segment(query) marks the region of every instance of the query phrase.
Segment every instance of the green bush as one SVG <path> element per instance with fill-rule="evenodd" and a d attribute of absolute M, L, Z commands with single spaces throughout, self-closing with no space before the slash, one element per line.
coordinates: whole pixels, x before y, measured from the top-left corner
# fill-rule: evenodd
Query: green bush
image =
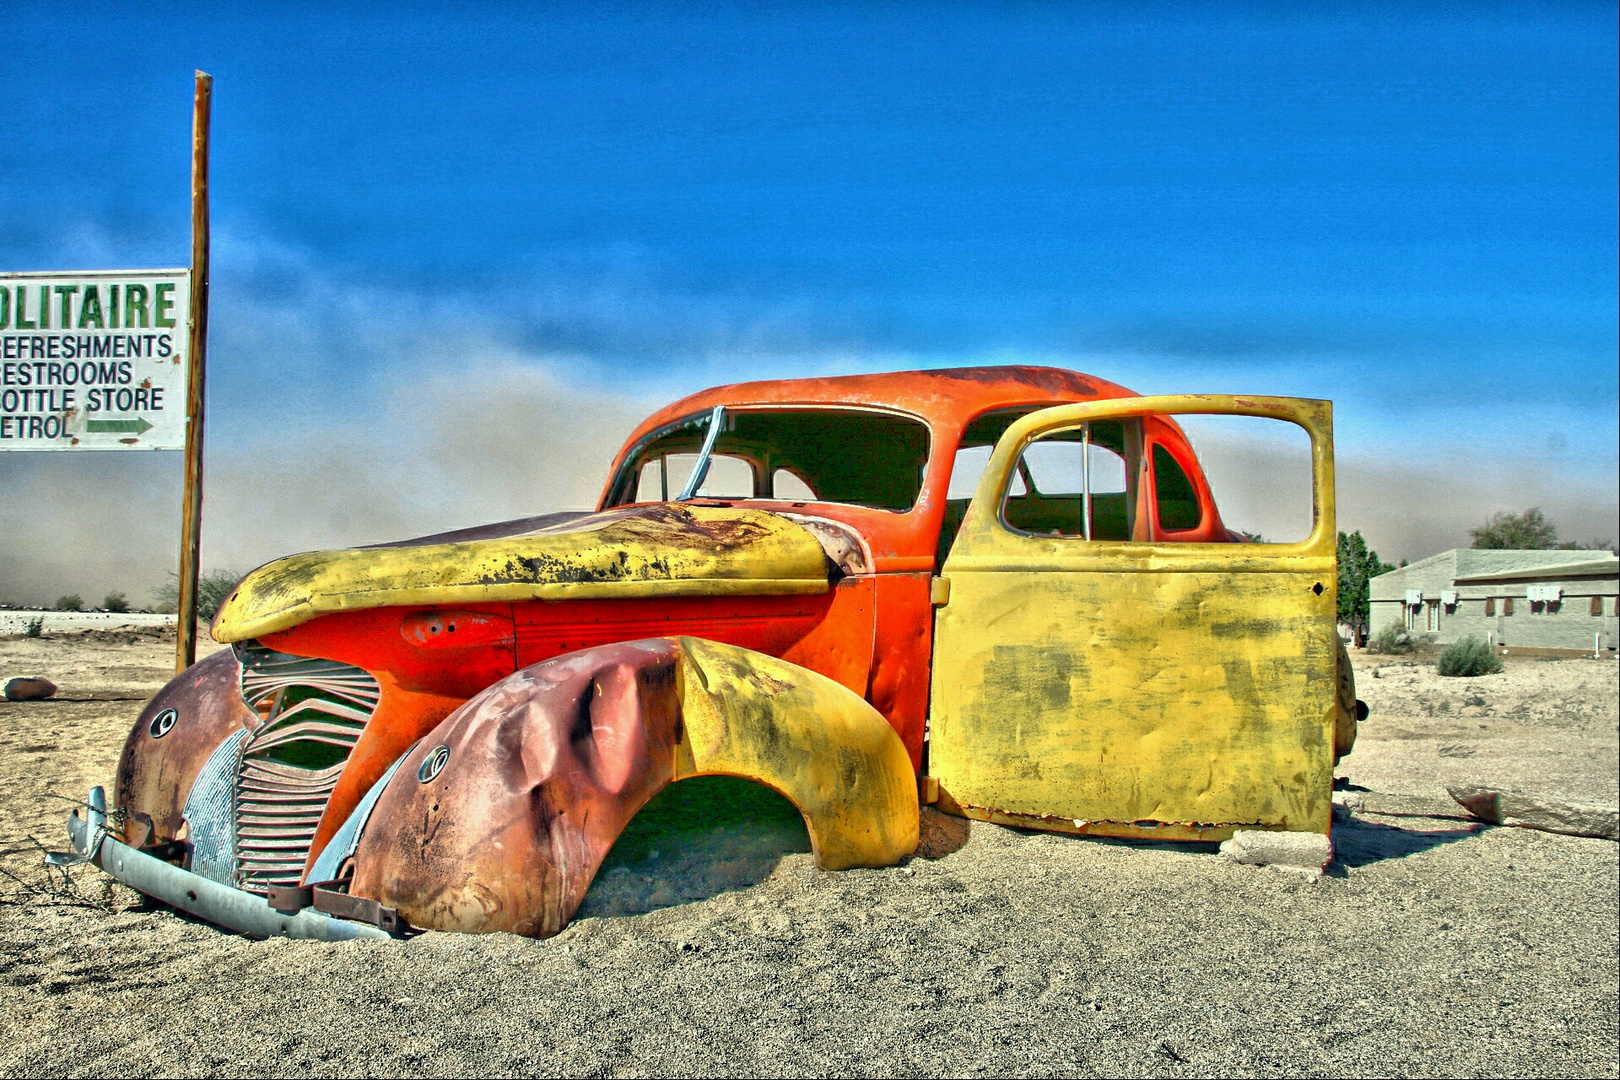
<path fill-rule="evenodd" d="M 77 611 L 83 608 L 83 602 L 81 597 L 77 594 L 69 594 L 58 598 L 55 605 L 55 609 L 59 611 Z"/>
<path fill-rule="evenodd" d="M 200 573 L 197 588 L 198 618 L 210 621 L 243 575 L 235 571 L 215 569 Z M 171 581 L 155 590 L 154 610 L 167 613 L 178 612 L 178 575 L 170 571 Z"/>
<path fill-rule="evenodd" d="M 1398 625 L 1390 625 L 1385 627 L 1369 641 L 1366 647 L 1367 652 L 1384 654 L 1401 655 L 1413 653 L 1424 638 Z"/>
<path fill-rule="evenodd" d="M 129 612 L 130 606 L 125 594 L 119 590 L 108 593 L 103 600 L 102 607 L 105 611 L 117 613 Z"/>
<path fill-rule="evenodd" d="M 1489 644 L 1470 634 L 1445 647 L 1440 654 L 1438 664 L 1438 674 L 1447 677 L 1474 677 L 1502 672 L 1504 666 Z"/>

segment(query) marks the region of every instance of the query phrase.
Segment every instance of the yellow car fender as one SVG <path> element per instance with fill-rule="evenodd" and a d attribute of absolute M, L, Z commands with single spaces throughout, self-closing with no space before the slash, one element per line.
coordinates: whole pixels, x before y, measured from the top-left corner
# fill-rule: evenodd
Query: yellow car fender
<path fill-rule="evenodd" d="M 775 657 L 703 639 L 681 637 L 681 690 L 684 730 L 676 746 L 674 780 L 701 775 L 731 775 L 767 784 L 794 803 L 806 820 L 818 867 L 831 870 L 892 865 L 915 850 L 919 837 L 918 785 L 907 754 L 896 732 L 868 702 L 831 679 Z"/>

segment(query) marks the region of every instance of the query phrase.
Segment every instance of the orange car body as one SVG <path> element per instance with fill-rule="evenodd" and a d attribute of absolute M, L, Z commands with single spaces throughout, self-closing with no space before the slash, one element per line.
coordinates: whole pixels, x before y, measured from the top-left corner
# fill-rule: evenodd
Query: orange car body
<path fill-rule="evenodd" d="M 308 885 L 324 851 L 388 772 L 465 704 L 515 673 L 580 652 L 650 639 L 696 638 L 777 658 L 827 678 L 871 705 L 898 737 L 914 780 L 925 764 L 937 578 L 964 500 L 948 498 L 958 450 L 972 425 L 1059 405 L 1136 396 L 1114 383 L 1073 372 L 1041 367 L 991 367 L 745 383 L 709 389 L 675 402 L 640 424 L 614 461 L 592 522 L 668 524 L 672 505 L 689 507 L 677 523 L 689 535 L 724 548 L 731 540 L 702 533 L 688 518 L 706 508 L 826 521 L 822 535 L 841 530 L 852 551 L 817 590 L 799 589 L 554 597 L 504 577 L 453 602 L 401 603 L 350 595 L 334 608 L 285 617 L 250 643 L 268 655 L 316 658 L 368 672 L 375 681 L 374 705 L 320 801 L 264 810 L 263 835 L 277 838 L 275 813 L 305 814 L 300 843 L 266 840 L 283 876 L 237 887 Z M 738 414 L 784 407 L 874 412 L 908 419 L 927 428 L 926 458 L 909 509 L 787 498 L 690 498 L 681 504 L 638 500 L 638 479 L 629 467 L 648 440 L 708 415 L 717 405 Z M 187 799 L 223 737 L 259 725 L 272 707 L 261 700 L 257 717 L 238 689 L 244 653 L 222 652 L 181 675 L 148 706 L 131 734 L 120 765 L 114 805 L 125 810 L 123 840 L 134 849 L 185 841 Z M 1174 533 L 1176 541 L 1231 542 L 1191 447 L 1173 420 L 1143 417 L 1143 436 L 1172 456 L 1190 481 L 1199 509 L 1196 529 Z M 553 933 L 590 878 L 576 875 L 556 887 L 574 899 L 553 900 L 550 915 L 476 925 L 465 916 L 432 916 L 447 928 L 502 928 Z M 454 554 L 457 545 L 522 536 L 565 524 L 547 517 L 409 541 Z M 1150 497 L 1137 500 L 1128 540 L 1149 541 L 1171 538 Z M 194 734 L 158 743 L 158 718 L 168 709 L 190 710 Z M 638 788 L 626 797 L 625 817 L 651 794 Z M 659 660 L 634 661 L 648 671 L 671 664 L 665 648 Z M 254 821 L 244 821 L 240 843 L 251 849 Z M 241 643 L 239 635 L 216 623 L 215 636 Z M 375 868 L 356 877 L 357 886 L 377 875 Z"/>

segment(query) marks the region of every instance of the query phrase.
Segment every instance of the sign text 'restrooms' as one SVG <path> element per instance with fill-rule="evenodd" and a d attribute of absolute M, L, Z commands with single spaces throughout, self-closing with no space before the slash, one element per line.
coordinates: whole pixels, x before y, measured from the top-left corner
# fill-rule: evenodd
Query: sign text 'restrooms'
<path fill-rule="evenodd" d="M 184 449 L 190 276 L 186 270 L 0 274 L 0 450 L 137 449 Z"/>

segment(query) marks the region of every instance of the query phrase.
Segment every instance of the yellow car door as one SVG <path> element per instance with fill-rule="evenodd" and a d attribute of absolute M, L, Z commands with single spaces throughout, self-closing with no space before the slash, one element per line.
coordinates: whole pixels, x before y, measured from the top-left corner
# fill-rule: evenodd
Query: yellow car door
<path fill-rule="evenodd" d="M 927 785 L 945 811 L 1006 824 L 1103 835 L 1219 840 L 1239 828 L 1329 831 L 1337 689 L 1336 550 L 1330 402 L 1298 399 L 1187 395 L 1131 398 L 1055 407 L 1030 414 L 1009 427 L 991 456 L 944 566 L 936 618 Z M 1290 544 L 1140 541 L 1148 457 L 1142 450 L 1142 417 L 1217 414 L 1270 418 L 1298 425 L 1310 436 L 1314 516 L 1308 537 Z M 1051 439 L 1110 441 L 1123 475 L 1092 490 L 1089 446 L 1084 507 L 1029 508 L 1026 450 Z M 1044 529 L 1041 513 L 1084 517 L 1077 527 Z"/>

